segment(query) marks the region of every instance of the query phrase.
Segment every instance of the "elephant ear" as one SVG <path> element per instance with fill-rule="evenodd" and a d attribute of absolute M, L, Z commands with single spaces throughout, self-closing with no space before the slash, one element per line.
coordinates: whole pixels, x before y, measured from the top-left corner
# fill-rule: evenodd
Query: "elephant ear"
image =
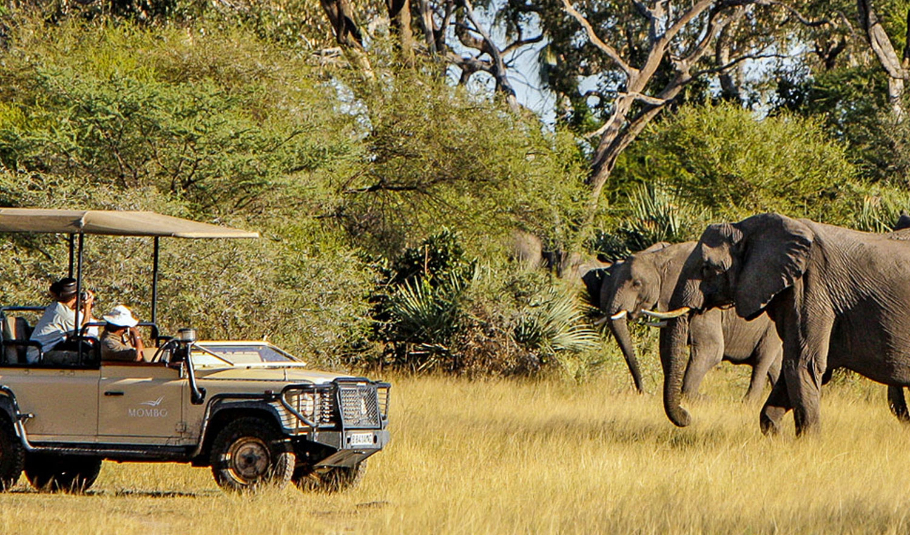
<path fill-rule="evenodd" d="M 586 289 L 585 299 L 595 308 L 600 308 L 600 297 L 602 285 L 610 278 L 613 265 L 608 268 L 591 269 L 582 276 L 582 280 Z"/>
<path fill-rule="evenodd" d="M 805 223 L 777 214 L 759 214 L 734 225 L 742 232 L 742 239 L 738 245 L 741 267 L 738 274 L 734 296 L 737 314 L 747 319 L 751 319 L 759 315 L 775 296 L 790 286 L 805 273 L 814 239 L 814 233 Z"/>

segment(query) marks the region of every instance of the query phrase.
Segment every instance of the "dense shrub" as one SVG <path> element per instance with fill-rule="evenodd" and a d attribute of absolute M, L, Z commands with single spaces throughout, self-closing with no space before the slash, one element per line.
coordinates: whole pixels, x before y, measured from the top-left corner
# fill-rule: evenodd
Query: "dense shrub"
<path fill-rule="evenodd" d="M 374 340 L 386 346 L 378 360 L 371 354 L 357 356 L 362 364 L 388 366 L 412 371 L 441 370 L 477 375 L 538 373 L 543 370 L 568 370 L 573 376 L 583 375 L 578 356 L 597 346 L 598 337 L 585 320 L 575 285 L 555 281 L 541 271 L 519 271 L 512 274 L 504 264 L 495 270 L 466 255 L 457 233 L 445 230 L 404 251 L 395 260 L 380 268 L 381 277 L 373 298 Z"/>
<path fill-rule="evenodd" d="M 761 118 L 749 111 L 731 104 L 683 107 L 671 118 L 654 126 L 628 154 L 618 172 L 620 181 L 657 183 L 667 189 L 671 194 L 696 210 L 705 209 L 712 220 L 737 220 L 757 212 L 773 211 L 825 221 L 842 222 L 847 220 L 831 210 L 833 204 L 849 200 L 859 182 L 844 145 L 830 141 L 819 121 L 785 114 Z"/>
<path fill-rule="evenodd" d="M 389 257 L 433 233 L 443 226 L 459 231 L 466 246 L 479 252 L 505 242 L 513 228 L 521 226 L 553 244 L 568 244 L 573 227 L 582 216 L 586 196 L 584 184 L 585 165 L 581 153 L 566 134 L 544 132 L 536 118 L 505 113 L 498 104 L 480 98 L 417 71 L 406 70 L 368 89 L 359 88 L 357 106 L 353 106 L 362 130 L 366 160 L 360 170 L 337 186 L 344 195 L 335 215 L 366 246 Z"/>
<path fill-rule="evenodd" d="M 0 75 L 0 164 L 11 171 L 55 175 L 118 188 L 151 188 L 189 203 L 195 209 L 221 214 L 239 210 L 248 211 L 280 208 L 288 199 L 328 181 L 324 178 L 357 154 L 349 132 L 351 118 L 319 103 L 332 99 L 328 88 L 312 83 L 314 71 L 303 62 L 239 32 L 201 33 L 161 29 L 150 31 L 115 24 L 88 29 L 71 24 L 50 31 L 38 26 L 21 29 L 15 46 L 5 57 L 5 67 Z"/>

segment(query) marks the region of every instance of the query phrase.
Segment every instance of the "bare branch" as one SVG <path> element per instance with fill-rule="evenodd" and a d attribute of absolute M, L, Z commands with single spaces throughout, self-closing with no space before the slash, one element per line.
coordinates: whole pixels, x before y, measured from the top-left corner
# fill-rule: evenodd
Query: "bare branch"
<path fill-rule="evenodd" d="M 803 25 L 809 27 L 819 27 L 827 25 L 837 25 L 834 21 L 827 19 L 818 20 L 814 21 L 807 18 L 803 15 L 794 7 L 786 3 L 774 0 L 758 0 L 755 4 L 765 6 L 776 6 L 785 9 Z"/>
<path fill-rule="evenodd" d="M 642 94 L 640 93 L 625 93 L 630 97 L 634 98 L 635 100 L 643 102 L 653 106 L 663 106 L 670 102 L 665 99 Z"/>
<path fill-rule="evenodd" d="M 701 40 L 695 47 L 686 57 L 672 61 L 681 71 L 687 71 L 706 54 L 715 38 L 727 24 L 731 23 L 731 19 L 726 17 L 719 21 L 720 17 L 720 9 L 713 9 L 710 13 L 706 29 Z"/>
<path fill-rule="evenodd" d="M 738 57 L 723 65 L 705 69 L 692 73 L 693 79 L 706 74 L 712 74 L 726 70 L 738 64 L 748 60 L 761 59 L 767 59 L 776 58 L 781 59 L 789 57 L 781 54 L 765 54 L 757 53 L 755 54 L 746 54 Z"/>
<path fill-rule="evenodd" d="M 473 74 L 475 72 L 483 72 L 492 73 L 492 64 L 488 61 L 473 57 L 464 58 L 450 51 L 446 52 L 446 58 L 448 62 L 456 66 Z"/>
<path fill-rule="evenodd" d="M 632 77 L 638 71 L 623 60 L 619 53 L 611 46 L 600 39 L 587 19 L 578 12 L 572 5 L 569 0 L 563 0 L 564 7 L 567 13 L 578 21 L 584 28 L 588 37 L 593 44 L 610 58 L 627 76 Z"/>
<path fill-rule="evenodd" d="M 510 44 L 503 49 L 502 54 L 506 55 L 517 49 L 527 45 L 537 43 L 543 41 L 543 34 L 533 38 L 518 40 Z"/>
<path fill-rule="evenodd" d="M 666 42 L 672 39 L 690 22 L 697 17 L 714 4 L 714 0 L 700 0 L 685 12 L 665 33 L 662 37 L 662 40 Z"/>
<path fill-rule="evenodd" d="M 493 63 L 493 70 L 492 74 L 496 81 L 497 89 L 504 93 L 512 111 L 516 113 L 519 109 L 515 91 L 512 87 L 507 75 L 505 63 L 502 57 L 502 54 L 488 33 L 479 22 L 475 14 L 470 0 L 461 0 L 468 18 L 474 26 L 476 30 L 483 38 L 483 40 L 487 46 L 485 51 L 491 56 Z"/>

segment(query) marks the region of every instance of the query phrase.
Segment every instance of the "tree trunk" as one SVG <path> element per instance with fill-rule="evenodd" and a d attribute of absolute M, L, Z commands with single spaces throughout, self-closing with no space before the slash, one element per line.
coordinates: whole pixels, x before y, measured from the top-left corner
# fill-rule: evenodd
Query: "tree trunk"
<path fill-rule="evenodd" d="M 415 44 L 411 26 L 412 21 L 410 0 L 387 0 L 387 8 L 393 33 L 397 35 L 399 43 L 400 52 L 402 61 L 408 65 L 414 64 L 414 50 Z"/>
<path fill-rule="evenodd" d="M 888 100 L 894 120 L 901 121 L 906 113 L 903 106 L 904 80 L 910 78 L 907 68 L 908 50 L 904 51 L 903 58 L 899 58 L 872 5 L 871 0 L 857 0 L 859 19 L 870 47 L 884 69 L 888 77 Z"/>
<path fill-rule="evenodd" d="M 362 46 L 362 36 L 359 29 L 354 21 L 354 12 L 349 0 L 320 0 L 320 3 L 332 26 L 336 40 L 350 61 L 363 72 L 365 77 L 372 79 L 373 75 L 372 68 Z"/>

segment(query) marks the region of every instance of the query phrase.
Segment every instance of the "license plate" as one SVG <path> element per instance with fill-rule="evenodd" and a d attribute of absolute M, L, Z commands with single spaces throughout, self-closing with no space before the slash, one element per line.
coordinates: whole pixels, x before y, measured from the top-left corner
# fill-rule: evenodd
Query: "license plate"
<path fill-rule="evenodd" d="M 353 446 L 369 446 L 374 444 L 373 433 L 355 433 L 350 435 L 349 436 L 349 444 Z"/>

